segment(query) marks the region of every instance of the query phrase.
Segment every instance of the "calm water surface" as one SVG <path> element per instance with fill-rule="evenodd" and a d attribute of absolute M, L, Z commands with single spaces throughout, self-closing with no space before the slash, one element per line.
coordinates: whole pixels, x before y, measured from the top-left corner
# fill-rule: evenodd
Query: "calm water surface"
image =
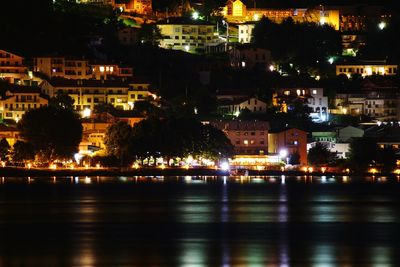
<path fill-rule="evenodd" d="M 98 177 L 0 178 L 0 266 L 206 266 L 393 266 L 400 266 L 400 184 L 397 178 L 373 177 L 291 177 L 270 176 L 266 177 Z"/>

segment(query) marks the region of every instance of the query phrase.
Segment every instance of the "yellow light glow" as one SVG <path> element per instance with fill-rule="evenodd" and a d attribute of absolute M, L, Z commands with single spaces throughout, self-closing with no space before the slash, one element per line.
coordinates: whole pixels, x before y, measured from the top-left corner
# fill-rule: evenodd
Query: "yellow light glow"
<path fill-rule="evenodd" d="M 326 167 L 321 167 L 321 172 L 324 173 L 325 173 L 326 169 Z"/>
<path fill-rule="evenodd" d="M 314 169 L 312 168 L 314 167 L 309 167 L 308 170 L 311 174 L 312 173 Z"/>
<path fill-rule="evenodd" d="M 29 170 L 32 166 L 32 164 L 30 163 L 29 164 L 28 162 L 27 167 Z"/>
<path fill-rule="evenodd" d="M 304 167 L 301 169 L 305 172 L 307 172 L 308 168 L 309 167 Z"/>
<path fill-rule="evenodd" d="M 167 167 L 163 164 L 162 164 L 158 167 L 161 168 L 163 170 Z"/>
<path fill-rule="evenodd" d="M 98 169 L 102 168 L 101 167 L 99 163 L 97 164 L 96 165 L 97 170 Z"/>
<path fill-rule="evenodd" d="M 141 168 L 140 167 L 138 163 L 134 163 L 132 166 L 132 168 L 137 169 Z"/>
<path fill-rule="evenodd" d="M 398 175 L 400 175 L 400 169 L 396 169 L 394 172 Z"/>
<path fill-rule="evenodd" d="M 377 173 L 378 172 L 376 168 L 371 168 L 369 171 L 369 173 L 372 173 L 373 175 Z"/>

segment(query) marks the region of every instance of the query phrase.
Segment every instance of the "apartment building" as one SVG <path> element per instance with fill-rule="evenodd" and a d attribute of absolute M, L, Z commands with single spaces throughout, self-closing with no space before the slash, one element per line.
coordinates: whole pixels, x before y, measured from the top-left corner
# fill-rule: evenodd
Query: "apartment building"
<path fill-rule="evenodd" d="M 164 48 L 169 49 L 181 50 L 186 52 L 190 52 L 205 51 L 207 45 L 215 42 L 217 38 L 214 34 L 214 24 L 205 21 L 199 20 L 195 20 L 190 18 L 176 17 L 172 17 L 157 23 L 163 37 L 159 45 Z"/>
<path fill-rule="evenodd" d="M 234 146 L 236 154 L 241 155 L 266 155 L 268 152 L 268 132 L 270 128 L 269 123 L 262 121 L 241 121 L 237 120 L 235 121 L 218 121 L 210 122 L 213 126 L 223 131 Z"/>
<path fill-rule="evenodd" d="M 105 79 L 123 77 L 132 77 L 133 73 L 133 69 L 129 67 L 123 67 L 118 64 L 91 62 L 85 59 L 81 59 L 61 57 L 38 57 L 34 59 L 34 72 L 38 72 L 46 75 L 49 79 L 57 77 L 68 79 Z"/>
<path fill-rule="evenodd" d="M 345 75 L 350 78 L 353 75 L 359 75 L 363 77 L 374 75 L 385 75 L 392 76 L 397 75 L 398 65 L 389 63 L 385 60 L 376 61 L 366 60 L 360 60 L 356 61 L 349 61 L 336 64 L 336 75 Z"/>
<path fill-rule="evenodd" d="M 275 89 L 275 93 L 273 95 L 273 105 L 280 108 L 281 112 L 286 112 L 294 107 L 295 103 L 299 101 L 306 105 L 310 108 L 310 115 L 312 119 L 316 122 L 320 122 L 328 120 L 329 116 L 329 108 L 328 97 L 324 96 L 324 92 L 323 88 L 278 88 L 280 89 Z"/>
<path fill-rule="evenodd" d="M 81 110 L 88 109 L 93 110 L 96 105 L 108 103 L 119 109 L 128 110 L 133 109 L 135 102 L 146 100 L 150 94 L 149 89 L 150 84 L 148 82 L 137 79 L 125 80 L 127 79 L 111 80 L 76 80 L 55 78 L 42 87 L 43 92 L 51 96 L 55 96 L 59 93 L 67 94 L 74 99 L 74 108 L 77 110 Z"/>
<path fill-rule="evenodd" d="M 39 88 L 25 87 L 16 87 L 6 91 L 5 95 L 0 98 L 0 115 L 1 119 L 7 119 L 14 120 L 18 122 L 27 111 L 49 105 L 48 104 L 48 97 L 42 94 Z"/>

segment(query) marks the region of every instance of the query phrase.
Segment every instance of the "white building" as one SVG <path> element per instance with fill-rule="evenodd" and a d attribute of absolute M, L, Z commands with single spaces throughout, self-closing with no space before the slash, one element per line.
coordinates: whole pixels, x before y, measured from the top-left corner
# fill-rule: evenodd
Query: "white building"
<path fill-rule="evenodd" d="M 263 102 L 257 98 L 253 97 L 252 98 L 240 99 L 238 99 L 234 101 L 228 101 L 219 105 L 218 109 L 222 112 L 234 115 L 239 115 L 240 112 L 247 109 L 251 112 L 258 113 L 265 113 L 267 109 L 267 103 Z"/>
<path fill-rule="evenodd" d="M 329 118 L 328 101 L 328 97 L 324 96 L 323 89 L 324 88 L 310 88 L 309 91 L 310 94 L 307 99 L 307 105 L 311 110 L 310 116 L 315 122 L 322 121 L 320 122 L 327 121 Z"/>
<path fill-rule="evenodd" d="M 252 35 L 255 25 L 254 23 L 246 23 L 244 24 L 239 24 L 238 27 L 238 39 L 240 43 L 251 43 Z"/>
<path fill-rule="evenodd" d="M 345 159 L 349 157 L 350 149 L 350 143 L 339 143 L 327 141 L 322 141 L 319 143 L 321 143 L 327 147 L 330 152 L 335 153 L 338 158 L 341 159 Z M 307 144 L 307 154 L 309 150 L 309 149 L 315 146 L 317 142 L 312 142 Z"/>

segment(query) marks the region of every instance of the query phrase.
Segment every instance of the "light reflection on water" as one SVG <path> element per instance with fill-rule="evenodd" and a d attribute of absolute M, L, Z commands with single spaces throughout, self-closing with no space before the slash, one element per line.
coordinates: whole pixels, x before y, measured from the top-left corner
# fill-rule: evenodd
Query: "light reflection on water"
<path fill-rule="evenodd" d="M 0 266 L 225 266 L 400 266 L 400 261 L 397 249 L 400 242 L 400 185 L 397 179 L 392 177 L 306 176 L 242 176 L 228 177 L 202 176 L 164 177 L 160 176 L 110 177 L 54 177 L 6 178 L 0 180 Z"/>

